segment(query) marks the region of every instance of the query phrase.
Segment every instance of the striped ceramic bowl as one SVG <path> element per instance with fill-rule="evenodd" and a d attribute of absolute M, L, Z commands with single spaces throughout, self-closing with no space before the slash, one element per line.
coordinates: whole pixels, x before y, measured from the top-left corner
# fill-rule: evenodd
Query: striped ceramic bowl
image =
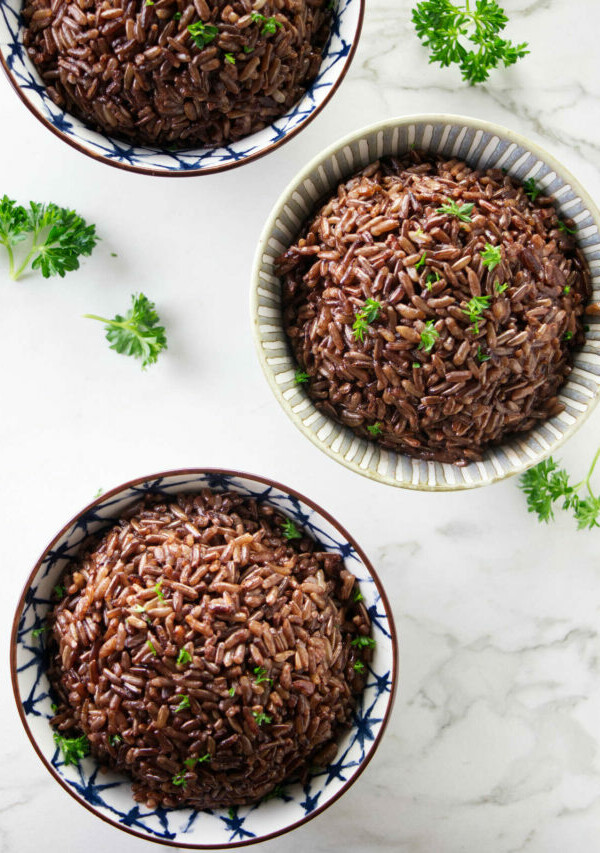
<path fill-rule="evenodd" d="M 408 488 L 435 491 L 459 490 L 483 486 L 518 473 L 537 463 L 570 437 L 589 415 L 600 397 L 600 325 L 597 320 L 590 326 L 586 344 L 576 355 L 574 371 L 560 393 L 565 411 L 534 429 L 487 451 L 481 461 L 462 468 L 447 463 L 426 462 L 377 446 L 318 411 L 301 385 L 294 383 L 296 364 L 281 323 L 280 281 L 274 271 L 274 259 L 292 244 L 307 219 L 340 182 L 384 155 L 402 155 L 413 147 L 463 159 L 473 167 L 504 169 L 521 182 L 533 177 L 545 194 L 553 196 L 561 213 L 577 222 L 579 242 L 591 269 L 595 301 L 600 301 L 600 212 L 580 183 L 552 156 L 531 141 L 503 127 L 475 119 L 444 115 L 426 115 L 392 119 L 356 132 L 333 145 L 308 164 L 281 195 L 262 233 L 256 256 L 252 279 L 251 308 L 253 330 L 260 363 L 274 394 L 293 422 L 315 445 L 347 468 L 381 483 Z"/>
<path fill-rule="evenodd" d="M 44 551 L 27 580 L 15 613 L 11 644 L 11 671 L 14 694 L 22 724 L 36 752 L 56 781 L 76 800 L 98 818 L 141 839 L 181 849 L 221 849 L 257 843 L 289 831 L 312 819 L 343 795 L 365 769 L 380 742 L 392 709 L 397 673 L 397 643 L 391 608 L 375 571 L 356 541 L 324 510 L 300 494 L 273 481 L 245 473 L 213 469 L 188 469 L 152 475 L 124 484 L 99 497 L 66 524 Z M 254 805 L 204 811 L 143 807 L 134 801 L 130 781 L 118 772 L 103 772 L 93 757 L 87 756 L 77 764 L 66 765 L 55 744 L 49 721 L 54 714 L 45 652 L 44 627 L 51 604 L 51 592 L 67 566 L 95 536 L 114 525 L 123 512 L 147 493 L 173 496 L 183 492 L 198 492 L 205 488 L 218 492 L 232 491 L 277 508 L 311 534 L 323 550 L 341 555 L 347 568 L 357 577 L 372 623 L 373 637 L 376 643 L 366 685 L 355 712 L 352 726 L 341 736 L 337 756 L 329 766 L 313 773 L 305 782 L 284 784 L 277 796 Z"/>

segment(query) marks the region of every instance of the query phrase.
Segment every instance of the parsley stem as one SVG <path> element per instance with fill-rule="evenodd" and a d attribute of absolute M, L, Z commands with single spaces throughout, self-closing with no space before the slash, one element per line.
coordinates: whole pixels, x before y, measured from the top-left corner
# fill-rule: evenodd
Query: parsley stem
<path fill-rule="evenodd" d="M 594 458 L 590 469 L 587 477 L 584 481 L 589 493 L 591 497 L 595 497 L 591 485 L 591 479 L 594 472 L 596 466 L 600 458 L 600 448 L 599 448 Z"/>
<path fill-rule="evenodd" d="M 40 248 L 34 241 L 32 248 L 26 256 L 23 262 L 15 272 L 14 267 L 12 253 L 9 247 L 10 265 L 10 277 L 15 281 L 19 279 L 25 270 L 34 255 Z"/>

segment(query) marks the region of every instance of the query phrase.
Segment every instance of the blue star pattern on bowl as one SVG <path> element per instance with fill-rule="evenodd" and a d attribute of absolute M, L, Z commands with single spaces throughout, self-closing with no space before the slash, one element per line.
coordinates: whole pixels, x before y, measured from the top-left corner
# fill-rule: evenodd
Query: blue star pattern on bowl
<path fill-rule="evenodd" d="M 33 113 L 65 140 L 87 154 L 112 165 L 156 175 L 199 174 L 223 170 L 257 158 L 293 136 L 321 109 L 333 94 L 348 69 L 359 38 L 364 8 L 364 0 L 337 0 L 333 5 L 333 23 L 318 75 L 302 98 L 288 112 L 265 129 L 228 145 L 215 148 L 199 148 L 177 151 L 134 145 L 90 129 L 78 118 L 66 113 L 54 104 L 26 53 L 22 40 L 21 0 L 0 0 L 0 58 L 12 84 Z"/>
<path fill-rule="evenodd" d="M 189 471 L 160 475 L 128 484 L 95 501 L 67 525 L 46 550 L 35 569 L 17 613 L 12 653 L 16 679 L 15 694 L 25 726 L 42 760 L 72 795 L 103 819 L 145 838 L 172 845 L 212 848 L 249 843 L 283 832 L 313 816 L 342 794 L 372 756 L 391 710 L 396 674 L 395 634 L 387 602 L 377 578 L 357 547 L 336 524 L 306 500 L 275 485 L 244 475 L 211 471 Z M 54 742 L 49 721 L 53 715 L 51 688 L 45 672 L 44 643 L 45 616 L 52 605 L 51 592 L 68 563 L 76 558 L 85 540 L 116 522 L 123 510 L 149 492 L 171 495 L 184 491 L 196 492 L 206 488 L 218 491 L 232 490 L 275 507 L 304 527 L 325 550 L 341 554 L 347 567 L 357 578 L 373 623 L 373 636 L 377 643 L 363 694 L 355 712 L 353 726 L 341 739 L 334 763 L 314 773 L 305 784 L 296 783 L 277 787 L 272 796 L 253 806 L 232 808 L 226 813 L 215 811 L 148 809 L 134 802 L 129 780 L 113 772 L 101 772 L 93 757 L 84 758 L 79 765 L 66 766 Z"/>

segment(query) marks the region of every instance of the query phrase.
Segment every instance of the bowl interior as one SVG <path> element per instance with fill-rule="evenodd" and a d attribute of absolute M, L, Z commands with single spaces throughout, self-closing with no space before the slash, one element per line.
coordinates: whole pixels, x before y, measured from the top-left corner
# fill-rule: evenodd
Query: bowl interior
<path fill-rule="evenodd" d="M 576 355 L 574 369 L 560 396 L 566 410 L 532 430 L 486 452 L 482 461 L 461 467 L 445 463 L 423 461 L 380 448 L 376 443 L 357 437 L 353 432 L 318 411 L 304 389 L 293 380 L 296 366 L 282 324 L 280 281 L 274 270 L 274 260 L 293 243 L 306 221 L 340 182 L 384 155 L 403 155 L 413 147 L 462 159 L 477 168 L 500 168 L 521 182 L 533 177 L 544 193 L 553 196 L 561 213 L 577 222 L 578 239 L 593 276 L 594 301 L 600 301 L 600 213 L 578 182 L 547 153 L 526 139 L 503 128 L 458 116 L 425 116 L 394 120 L 360 131 L 329 149 L 298 175 L 279 200 L 263 232 L 256 257 L 253 280 L 252 313 L 255 338 L 261 365 L 276 397 L 292 420 L 313 443 L 341 464 L 365 476 L 390 485 L 426 490 L 455 490 L 482 486 L 522 471 L 544 458 L 552 449 L 567 439 L 588 415 L 600 396 L 600 322 L 591 320 L 586 344 Z"/>
<path fill-rule="evenodd" d="M 396 661 L 394 628 L 382 588 L 359 549 L 334 522 L 306 500 L 272 483 L 233 473 L 192 471 L 161 475 L 136 482 L 109 493 L 82 512 L 55 538 L 38 563 L 17 612 L 12 650 L 12 660 L 15 694 L 23 723 L 39 755 L 55 777 L 74 797 L 103 819 L 144 838 L 181 847 L 213 848 L 254 842 L 288 830 L 316 814 L 342 794 L 371 758 L 384 729 L 392 705 Z M 228 812 L 160 809 L 152 811 L 134 802 L 128 779 L 113 772 L 103 773 L 92 758 L 83 759 L 79 766 L 65 766 L 53 740 L 49 719 L 53 716 L 49 682 L 45 673 L 44 634 L 33 635 L 44 626 L 52 591 L 66 565 L 75 558 L 86 538 L 115 522 L 123 510 L 149 491 L 170 495 L 183 491 L 196 492 L 207 487 L 217 491 L 231 490 L 273 505 L 306 528 L 325 550 L 342 554 L 348 569 L 356 575 L 373 623 L 373 635 L 377 643 L 366 687 L 355 716 L 353 727 L 343 736 L 334 764 L 311 777 L 306 784 L 285 785 L 281 796 L 250 807 L 236 807 Z"/>
<path fill-rule="evenodd" d="M 47 94 L 41 79 L 23 47 L 21 12 L 23 0 L 0 0 L 0 58 L 12 84 L 26 105 L 50 130 L 82 152 L 113 165 L 140 172 L 160 175 L 181 173 L 190 175 L 216 172 L 250 161 L 277 147 L 301 129 L 331 97 L 349 66 L 360 34 L 364 0 L 338 0 L 334 3 L 332 28 L 319 72 L 311 87 L 287 113 L 263 130 L 228 145 L 215 148 L 196 148 L 180 151 L 134 145 L 90 129 L 81 120 L 57 107 Z"/>

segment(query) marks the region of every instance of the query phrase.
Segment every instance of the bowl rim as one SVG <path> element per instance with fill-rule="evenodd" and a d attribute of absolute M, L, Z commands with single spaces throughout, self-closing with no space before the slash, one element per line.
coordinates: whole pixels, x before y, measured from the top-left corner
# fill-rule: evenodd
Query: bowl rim
<path fill-rule="evenodd" d="M 380 578 L 366 554 L 354 538 L 333 516 L 314 501 L 301 493 L 270 478 L 235 470 L 208 467 L 175 469 L 135 478 L 105 492 L 73 516 L 60 530 L 43 550 L 26 580 L 15 610 L 10 637 L 10 671 L 13 694 L 21 723 L 30 742 L 45 768 L 69 795 L 92 814 L 110 825 L 135 837 L 161 845 L 180 849 L 207 850 L 231 849 L 261 843 L 282 836 L 315 818 L 336 802 L 359 778 L 377 751 L 390 720 L 396 696 L 398 676 L 398 641 L 392 608 Z M 44 755 L 29 727 L 24 711 L 19 689 L 17 666 L 17 643 L 18 629 L 27 594 L 41 567 L 46 554 L 81 516 L 111 497 L 115 496 L 129 488 L 161 478 L 192 475 L 214 475 L 245 479 L 275 488 L 305 503 L 327 520 L 352 545 L 376 585 L 389 625 L 392 660 L 390 674 L 390 695 L 379 730 L 369 752 L 340 790 L 322 805 L 293 823 L 263 836 L 239 841 L 234 844 L 193 844 L 153 837 L 128 827 L 99 812 L 76 793 L 57 772 Z"/>
<path fill-rule="evenodd" d="M 286 133 L 280 138 L 263 149 L 247 156 L 222 164 L 199 169 L 181 170 L 163 170 L 152 167 L 148 168 L 113 159 L 89 149 L 76 138 L 71 137 L 51 123 L 26 96 L 16 77 L 11 70 L 0 46 L 0 63 L 13 89 L 32 115 L 57 137 L 79 152 L 100 163 L 128 172 L 155 177 L 176 178 L 205 176 L 231 170 L 258 160 L 279 148 L 292 139 L 311 123 L 329 103 L 341 85 L 352 64 L 360 39 L 366 11 L 366 0 L 356 0 L 359 5 L 357 25 L 350 47 L 338 77 L 331 86 L 320 104 L 292 130 Z M 68 110 L 62 110 L 63 115 L 72 115 Z M 251 135 L 241 139 L 249 139 Z"/>
<path fill-rule="evenodd" d="M 552 154 L 541 145 L 522 134 L 502 125 L 475 117 L 449 113 L 418 113 L 397 116 L 379 121 L 350 132 L 320 151 L 294 176 L 278 197 L 262 229 L 255 252 L 251 276 L 250 301 L 250 319 L 255 348 L 262 371 L 278 403 L 295 426 L 322 452 L 349 470 L 377 483 L 407 490 L 430 492 L 461 492 L 489 486 L 520 474 L 537 464 L 568 441 L 590 416 L 600 401 L 600 392 L 594 396 L 587 408 L 561 436 L 551 442 L 551 447 L 537 458 L 525 461 L 505 473 L 495 473 L 477 482 L 421 484 L 393 478 L 369 468 L 363 468 L 353 460 L 347 460 L 321 441 L 293 410 L 285 399 L 266 358 L 259 329 L 259 295 L 262 260 L 276 223 L 298 187 L 332 157 L 351 144 L 388 129 L 414 124 L 459 124 L 473 129 L 486 131 L 525 148 L 535 155 L 569 184 L 587 208 L 600 234 L 600 210 L 580 181 Z M 393 459 L 412 458 L 397 451 L 386 449 Z M 359 169 L 344 174 L 340 181 L 345 180 Z M 324 415 L 328 422 L 338 425 L 334 419 Z M 314 204 L 314 210 L 319 206 L 321 199 Z M 502 442 L 498 447 L 507 446 Z"/>

